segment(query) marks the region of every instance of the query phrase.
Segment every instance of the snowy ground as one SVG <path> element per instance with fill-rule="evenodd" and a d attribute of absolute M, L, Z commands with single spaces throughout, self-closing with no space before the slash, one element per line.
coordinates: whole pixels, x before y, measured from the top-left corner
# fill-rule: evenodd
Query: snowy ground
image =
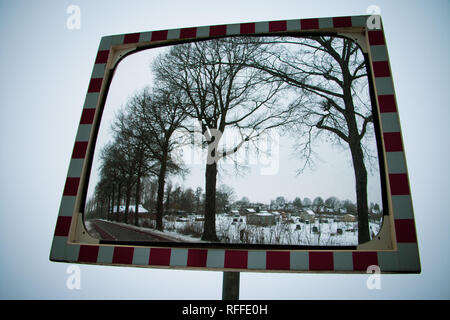
<path fill-rule="evenodd" d="M 237 218 L 237 222 L 233 222 L 233 218 L 226 215 L 217 215 L 216 226 L 216 232 L 221 241 L 227 243 L 264 244 L 303 245 L 338 246 L 347 245 L 357 245 L 358 241 L 357 222 L 333 222 L 329 218 L 327 223 L 319 223 L 319 219 L 314 223 L 308 224 L 300 222 L 298 217 L 292 217 L 293 222 L 285 222 L 281 220 L 274 225 L 265 227 L 247 224 L 245 216 Z M 379 224 L 374 223 L 370 223 L 371 229 L 376 236 L 379 231 Z M 338 228 L 342 230 L 342 234 L 337 233 Z"/>
<path fill-rule="evenodd" d="M 224 214 L 216 214 L 216 233 L 222 243 L 245 244 L 268 244 L 326 246 L 340 246 L 357 245 L 358 241 L 357 222 L 334 222 L 333 219 L 327 219 L 327 223 L 320 223 L 318 219 L 313 223 L 309 224 L 299 221 L 299 217 L 292 217 L 292 222 L 285 222 L 280 219 L 275 225 L 265 227 L 248 224 L 246 222 L 246 216 L 235 217 Z M 154 221 L 146 220 L 140 220 L 141 227 L 137 227 L 129 224 L 117 223 L 117 224 L 145 232 L 150 231 L 157 234 L 168 236 L 175 241 L 192 243 L 197 242 L 205 242 L 200 239 L 203 231 L 203 222 L 200 216 L 191 215 L 187 218 L 181 219 L 170 218 L 164 217 L 164 232 L 155 230 L 154 227 Z M 370 235 L 377 235 L 381 225 L 380 223 L 370 222 Z M 85 222 L 89 232 L 95 237 L 95 232 L 91 233 L 89 220 Z M 343 234 L 337 233 L 340 228 Z"/>

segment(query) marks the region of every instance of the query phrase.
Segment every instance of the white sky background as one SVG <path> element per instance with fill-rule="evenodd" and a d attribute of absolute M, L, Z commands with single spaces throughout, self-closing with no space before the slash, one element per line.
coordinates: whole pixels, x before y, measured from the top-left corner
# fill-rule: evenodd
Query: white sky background
<path fill-rule="evenodd" d="M 241 273 L 241 299 L 450 299 L 450 287 L 448 283 L 450 233 L 448 229 L 450 218 L 447 202 L 450 185 L 448 141 L 450 137 L 448 97 L 449 81 L 449 1 L 282 1 L 228 1 L 216 5 L 210 1 L 168 1 L 155 3 L 146 1 L 0 1 L 0 34 L 2 41 L 0 48 L 0 255 L 0 299 L 221 299 L 222 272 L 182 271 L 81 265 L 81 290 L 67 290 L 66 285 L 68 264 L 49 262 L 48 258 L 66 176 L 91 72 L 101 36 L 117 34 L 194 26 L 246 22 L 365 14 L 368 5 L 378 5 L 381 10 L 399 110 L 414 207 L 422 268 L 421 275 L 381 275 L 382 290 L 368 290 L 366 286 L 367 275 L 282 274 Z M 81 10 L 81 30 L 66 29 L 67 7 L 71 4 L 79 5 Z"/>
<path fill-rule="evenodd" d="M 313 149 L 319 156 L 315 161 L 314 169 L 307 169 L 301 175 L 296 174 L 303 164 L 303 160 L 296 154 L 295 142 L 299 139 L 294 136 L 286 135 L 280 137 L 278 151 L 268 157 L 254 155 L 247 161 L 239 162 L 246 165 L 246 170 L 237 175 L 231 160 L 225 159 L 219 160 L 219 170 L 217 186 L 225 184 L 233 188 L 236 201 L 245 196 L 253 202 L 260 202 L 268 204 L 278 196 L 283 196 L 290 202 L 296 197 L 313 199 L 320 196 L 325 200 L 329 197 L 334 196 L 341 200 L 349 199 L 356 204 L 355 183 L 354 173 L 349 148 L 344 143 L 344 148 L 320 141 L 325 139 L 318 139 Z M 152 86 L 153 80 L 151 66 L 153 61 L 160 53 L 167 52 L 168 46 L 141 51 L 128 56 L 119 63 L 113 78 L 108 95 L 103 114 L 94 156 L 93 168 L 89 182 L 88 199 L 91 197 L 99 180 L 99 168 L 101 163 L 99 159 L 100 151 L 105 145 L 113 140 L 111 125 L 119 109 L 123 107 L 134 93 L 146 86 Z M 184 149 L 186 155 L 185 162 L 190 171 L 183 181 L 178 177 L 169 177 L 173 182 L 181 185 L 186 188 L 191 187 L 194 191 L 199 185 L 204 191 L 205 187 L 205 178 L 206 150 L 201 151 L 198 147 L 194 149 L 188 147 Z M 378 163 L 375 163 L 371 171 L 368 164 L 368 203 L 378 203 L 382 208 L 380 180 Z M 234 130 L 226 129 L 220 144 L 220 149 L 231 150 L 241 139 Z M 376 155 L 375 136 L 371 134 L 372 140 L 363 142 L 372 145 L 372 154 Z M 241 156 L 245 154 L 244 146 L 235 156 Z M 284 129 L 276 129 L 275 133 L 281 135 Z M 192 161 L 202 156 L 203 162 Z M 368 128 L 368 137 L 371 130 L 374 126 Z M 201 154 L 193 155 L 194 151 Z M 226 145 L 222 143 L 229 141 Z"/>

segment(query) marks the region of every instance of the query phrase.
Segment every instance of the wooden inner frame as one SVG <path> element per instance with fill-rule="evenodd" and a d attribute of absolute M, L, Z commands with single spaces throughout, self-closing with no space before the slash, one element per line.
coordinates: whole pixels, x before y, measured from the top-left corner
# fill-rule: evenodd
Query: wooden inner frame
<path fill-rule="evenodd" d="M 49 260 L 62 262 L 147 267 L 223 271 L 293 272 L 366 273 L 367 267 L 377 265 L 382 273 L 420 273 L 420 263 L 412 202 L 396 101 L 388 55 L 383 29 L 368 29 L 367 24 L 368 15 L 345 17 L 287 20 L 198 27 L 108 36 L 101 39 L 84 104 L 59 211 Z M 274 249 L 265 247 L 244 249 L 222 246 L 207 245 L 200 247 L 186 243 L 180 246 L 158 246 L 157 242 L 150 246 L 138 245 L 105 244 L 89 235 L 84 226 L 81 208 L 84 204 L 95 144 L 102 113 L 115 67 L 127 55 L 140 50 L 186 42 L 230 36 L 247 35 L 306 35 L 327 34 L 351 38 L 358 44 L 368 60 L 369 81 L 377 111 L 375 124 L 379 124 L 378 142 L 381 152 L 380 173 L 385 185 L 386 200 L 383 204 L 389 212 L 384 217 L 383 226 L 375 239 L 351 249 L 335 248 L 286 249 L 280 245 Z"/>

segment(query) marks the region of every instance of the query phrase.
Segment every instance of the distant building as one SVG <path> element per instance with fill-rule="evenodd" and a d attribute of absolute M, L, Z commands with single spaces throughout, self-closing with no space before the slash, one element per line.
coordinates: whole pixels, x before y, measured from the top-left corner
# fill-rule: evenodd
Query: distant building
<path fill-rule="evenodd" d="M 316 214 L 310 209 L 307 209 L 300 213 L 300 218 L 304 220 L 305 221 L 310 221 L 308 222 L 312 223 L 316 220 L 315 219 Z"/>
<path fill-rule="evenodd" d="M 253 208 L 245 208 L 241 209 L 240 213 L 245 215 L 252 214 L 256 213 L 256 210 Z"/>
<path fill-rule="evenodd" d="M 323 212 L 328 213 L 333 213 L 336 211 L 332 208 L 325 207 Z"/>
<path fill-rule="evenodd" d="M 239 210 L 234 209 L 230 211 L 230 215 L 235 216 L 239 215 L 240 214 Z"/>
<path fill-rule="evenodd" d="M 345 214 L 343 218 L 345 222 L 356 222 L 357 220 L 356 216 L 355 216 L 351 214 Z"/>
<path fill-rule="evenodd" d="M 260 213 L 256 213 L 248 214 L 247 219 L 247 224 L 251 225 L 266 226 L 271 226 L 276 224 L 276 215 L 266 212 L 262 212 Z"/>
<path fill-rule="evenodd" d="M 113 209 L 113 213 L 125 213 L 125 205 L 120 205 L 119 208 L 119 212 L 117 212 L 117 206 L 114 206 Z M 141 205 L 139 205 L 138 208 L 139 213 L 148 213 L 150 212 Z M 128 208 L 128 212 L 130 213 L 134 213 L 136 208 L 136 206 L 134 205 L 129 205 Z"/>
<path fill-rule="evenodd" d="M 298 209 L 294 210 L 291 214 L 293 216 L 300 216 L 302 212 L 302 210 L 299 210 Z"/>

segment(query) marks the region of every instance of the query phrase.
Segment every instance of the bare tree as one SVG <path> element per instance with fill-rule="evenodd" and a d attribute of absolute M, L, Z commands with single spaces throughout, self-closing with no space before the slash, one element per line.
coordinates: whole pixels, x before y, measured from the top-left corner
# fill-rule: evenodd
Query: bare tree
<path fill-rule="evenodd" d="M 111 206 L 111 214 L 108 215 L 108 220 L 113 220 L 114 216 L 115 198 L 117 191 L 118 199 L 116 210 L 116 213 L 119 213 L 119 210 L 122 185 L 124 182 L 124 178 L 121 173 L 121 169 L 123 168 L 123 163 L 120 162 L 123 160 L 117 147 L 114 143 L 109 143 L 103 147 L 100 153 L 100 158 L 101 162 L 100 169 L 100 180 L 106 182 L 102 182 L 103 186 L 108 186 L 108 191 L 110 192 Z"/>
<path fill-rule="evenodd" d="M 272 52 L 271 57 L 264 60 L 255 60 L 251 65 L 259 70 L 264 70 L 269 77 L 278 79 L 288 84 L 300 94 L 295 104 L 297 104 L 296 124 L 294 128 L 303 137 L 300 154 L 304 160 L 304 164 L 300 172 L 313 163 L 314 152 L 312 145 L 314 139 L 323 136 L 336 144 L 347 146 L 350 150 L 355 177 L 359 230 L 358 237 L 359 243 L 369 241 L 367 186 L 367 171 L 366 164 L 370 159 L 370 148 L 364 139 L 373 132 L 373 118 L 367 86 L 368 82 L 365 61 L 362 53 L 357 44 L 346 38 L 320 36 L 320 37 L 284 38 L 273 38 L 263 39 L 267 43 L 279 44 Z"/>
<path fill-rule="evenodd" d="M 163 231 L 163 216 L 164 210 L 163 206 L 164 198 L 165 180 L 168 172 L 173 172 L 182 173 L 183 169 L 180 163 L 174 157 L 172 153 L 176 147 L 183 143 L 183 139 L 179 136 L 175 137 L 176 130 L 179 129 L 186 116 L 184 112 L 183 107 L 178 97 L 174 91 L 155 88 L 152 90 L 148 88 L 144 88 L 133 97 L 129 102 L 127 106 L 127 118 L 129 122 L 129 128 L 127 134 L 137 140 L 142 147 L 143 152 L 145 152 L 152 161 L 156 162 L 156 167 L 153 165 L 153 172 L 158 176 L 158 187 L 156 209 L 156 229 Z"/>
<path fill-rule="evenodd" d="M 339 208 L 340 202 L 338 198 L 333 196 L 328 198 L 327 198 L 324 203 L 324 205 L 328 208 L 333 210 L 334 211 L 335 211 Z"/>
<path fill-rule="evenodd" d="M 314 199 L 313 202 L 312 207 L 313 205 L 313 210 L 317 213 L 321 213 L 321 212 L 323 209 L 324 202 L 322 198 L 319 196 Z"/>
<path fill-rule="evenodd" d="M 113 123 L 112 128 L 115 134 L 114 145 L 112 152 L 117 152 L 114 156 L 117 160 L 115 163 L 122 181 L 125 194 L 125 209 L 122 218 L 123 223 L 128 223 L 128 215 L 133 189 L 137 181 L 136 171 L 141 171 L 137 168 L 142 165 L 142 161 L 140 161 L 143 146 L 137 140 L 132 138 L 128 133 L 129 129 L 129 124 L 123 111 L 119 113 L 115 123 Z M 121 196 L 118 196 L 118 207 L 120 204 Z M 120 187 L 119 194 L 122 192 Z"/>
<path fill-rule="evenodd" d="M 224 184 L 222 184 L 217 188 L 216 193 L 217 197 L 216 202 L 216 210 L 219 210 L 220 212 L 224 212 L 226 211 L 228 206 L 233 202 L 235 197 L 235 193 L 233 189 L 230 187 Z"/>
<path fill-rule="evenodd" d="M 287 111 L 276 107 L 276 98 L 283 84 L 278 81 L 269 81 L 261 78 L 261 70 L 247 67 L 247 63 L 261 57 L 264 53 L 260 44 L 256 44 L 247 37 L 219 39 L 174 46 L 167 52 L 159 57 L 153 67 L 157 81 L 176 89 L 183 93 L 183 100 L 186 114 L 201 125 L 201 132 L 204 136 L 208 152 L 208 159 L 205 175 L 205 199 L 204 210 L 205 218 L 203 240 L 212 241 L 218 241 L 215 228 L 217 163 L 220 159 L 233 154 L 246 142 L 258 136 L 264 131 L 279 125 L 286 119 Z M 241 142 L 229 149 L 220 150 L 221 136 L 230 128 L 234 128 L 241 132 Z"/>
<path fill-rule="evenodd" d="M 202 189 L 201 187 L 197 187 L 195 191 L 195 205 L 196 213 L 199 213 L 200 211 L 200 207 L 202 199 Z"/>

